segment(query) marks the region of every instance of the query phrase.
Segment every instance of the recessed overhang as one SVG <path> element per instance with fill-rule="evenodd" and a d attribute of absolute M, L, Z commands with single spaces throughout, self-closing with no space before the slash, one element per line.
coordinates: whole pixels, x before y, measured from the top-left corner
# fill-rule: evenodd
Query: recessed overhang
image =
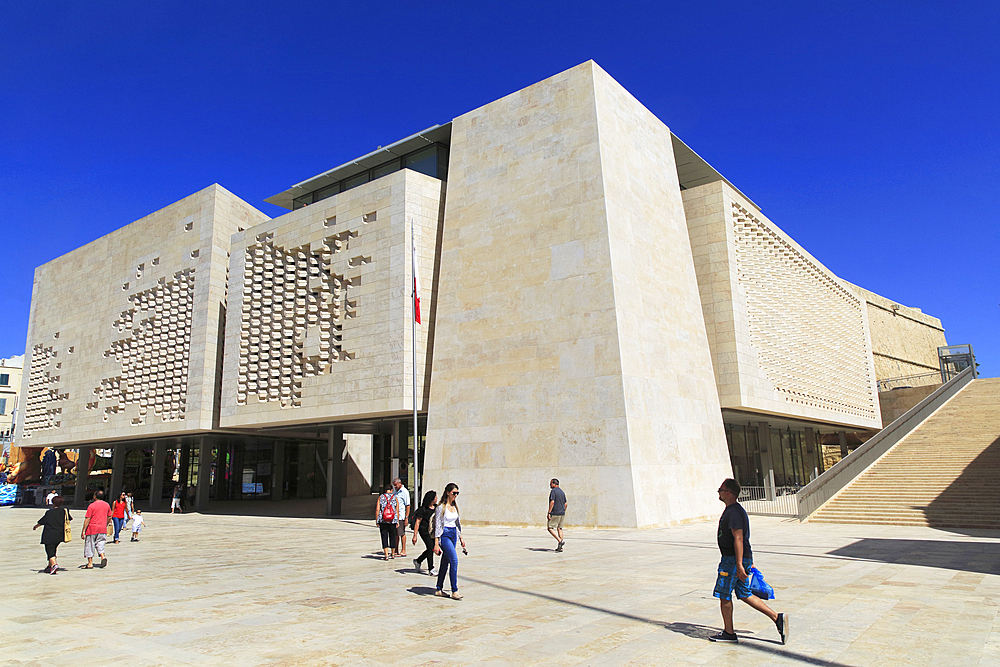
<path fill-rule="evenodd" d="M 735 190 L 749 202 L 759 211 L 761 209 L 754 202 L 737 188 L 674 134 L 671 132 L 672 141 L 679 182 L 682 190 L 692 188 L 709 183 L 721 180 Z"/>
<path fill-rule="evenodd" d="M 295 198 L 322 188 L 380 165 L 395 157 L 400 157 L 426 146 L 438 143 L 450 145 L 451 131 L 451 122 L 441 125 L 437 125 L 412 135 L 385 147 L 381 147 L 365 155 L 294 185 L 289 189 L 265 199 L 266 202 L 291 210 Z"/>

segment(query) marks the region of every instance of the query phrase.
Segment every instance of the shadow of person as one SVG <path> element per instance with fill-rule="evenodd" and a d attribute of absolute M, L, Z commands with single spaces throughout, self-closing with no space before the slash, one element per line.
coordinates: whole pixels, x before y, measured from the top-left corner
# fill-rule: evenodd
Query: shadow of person
<path fill-rule="evenodd" d="M 673 622 L 662 625 L 664 628 L 674 632 L 679 633 L 692 638 L 708 641 L 710 637 L 718 632 L 717 628 L 702 625 L 683 622 Z"/>
<path fill-rule="evenodd" d="M 423 596 L 432 596 L 436 589 L 433 587 L 419 586 L 415 586 L 407 589 L 407 591 L 413 594 Z"/>
<path fill-rule="evenodd" d="M 530 551 L 539 552 L 553 552 L 556 550 L 553 548 L 544 548 L 530 547 L 526 547 L 525 549 Z"/>

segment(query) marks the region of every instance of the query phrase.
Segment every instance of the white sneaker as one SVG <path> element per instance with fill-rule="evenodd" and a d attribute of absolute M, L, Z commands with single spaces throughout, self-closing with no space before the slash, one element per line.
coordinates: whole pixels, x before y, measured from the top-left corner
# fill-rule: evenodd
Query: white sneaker
<path fill-rule="evenodd" d="M 436 569 L 432 568 L 428 570 L 428 574 L 431 576 L 437 576 L 438 573 Z"/>
<path fill-rule="evenodd" d="M 417 573 L 421 573 L 423 572 L 422 568 L 418 559 L 413 559 L 413 561 L 414 567 Z"/>

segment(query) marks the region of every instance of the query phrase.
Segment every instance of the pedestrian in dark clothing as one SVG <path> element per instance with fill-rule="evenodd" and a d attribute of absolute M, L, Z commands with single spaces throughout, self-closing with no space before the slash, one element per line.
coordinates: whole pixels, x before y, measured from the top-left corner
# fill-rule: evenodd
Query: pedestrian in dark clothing
<path fill-rule="evenodd" d="M 414 519 L 412 543 L 416 544 L 418 533 L 425 546 L 424 552 L 417 558 L 412 561 L 418 573 L 422 572 L 421 563 L 426 559 L 428 566 L 428 574 L 433 575 L 437 574 L 434 568 L 434 538 L 431 532 L 431 522 L 437 503 L 437 495 L 435 491 L 431 490 L 426 492 L 420 506 L 414 514 Z"/>
<path fill-rule="evenodd" d="M 56 574 L 58 569 L 56 552 L 58 545 L 65 541 L 65 527 L 67 522 L 72 520 L 68 510 L 63 508 L 63 500 L 61 496 L 57 496 L 52 499 L 52 506 L 34 526 L 32 530 L 43 527 L 40 543 L 45 546 L 47 564 L 44 573 Z"/>
<path fill-rule="evenodd" d="M 726 506 L 719 523 L 717 538 L 722 557 L 719 564 L 717 580 L 713 594 L 719 598 L 724 625 L 723 631 L 711 637 L 710 641 L 738 643 L 734 628 L 732 595 L 735 590 L 736 596 L 753 608 L 767 616 L 775 623 L 782 645 L 787 642 L 789 627 L 787 615 L 774 612 L 766 603 L 751 592 L 748 572 L 753 564 L 749 520 L 747 513 L 739 503 L 740 485 L 735 479 L 725 479 L 718 490 L 719 498 Z"/>
<path fill-rule="evenodd" d="M 380 530 L 385 561 L 394 557 L 391 553 L 393 546 L 398 539 L 399 505 L 398 499 L 391 484 L 379 498 L 376 517 L 376 523 Z"/>

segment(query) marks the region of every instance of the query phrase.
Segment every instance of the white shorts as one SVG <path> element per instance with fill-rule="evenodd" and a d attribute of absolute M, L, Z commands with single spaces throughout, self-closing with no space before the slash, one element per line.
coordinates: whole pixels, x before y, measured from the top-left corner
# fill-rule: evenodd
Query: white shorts
<path fill-rule="evenodd" d="M 180 498 L 172 498 L 171 505 L 171 509 L 176 508 L 180 509 L 181 505 L 181 503 Z"/>
<path fill-rule="evenodd" d="M 84 539 L 84 558 L 92 558 L 100 554 L 104 554 L 107 537 L 105 533 L 102 533 L 94 535 L 86 535 Z"/>

